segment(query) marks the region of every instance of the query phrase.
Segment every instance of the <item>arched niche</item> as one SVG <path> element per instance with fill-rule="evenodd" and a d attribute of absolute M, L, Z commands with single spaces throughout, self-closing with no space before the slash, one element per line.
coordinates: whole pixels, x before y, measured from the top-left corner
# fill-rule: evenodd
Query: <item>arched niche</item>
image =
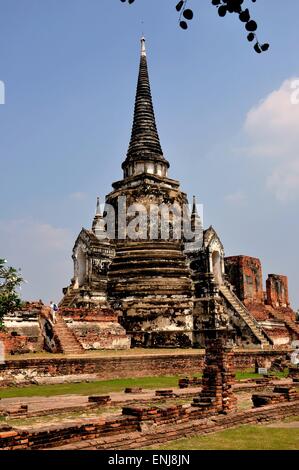
<path fill-rule="evenodd" d="M 215 250 L 215 251 L 212 252 L 212 271 L 214 275 L 215 280 L 220 286 L 223 282 L 222 271 L 222 263 L 221 256 L 220 252 Z"/>
<path fill-rule="evenodd" d="M 76 260 L 77 258 L 77 283 L 76 283 L 78 287 L 82 287 L 84 285 L 86 281 L 87 267 L 87 259 L 85 251 L 80 247 L 79 246 L 77 253 Z"/>

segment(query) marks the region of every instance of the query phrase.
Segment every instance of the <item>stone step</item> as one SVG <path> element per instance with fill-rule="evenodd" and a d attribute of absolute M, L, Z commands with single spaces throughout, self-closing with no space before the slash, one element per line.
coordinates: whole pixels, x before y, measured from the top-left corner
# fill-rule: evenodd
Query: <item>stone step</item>
<path fill-rule="evenodd" d="M 79 354 L 84 352 L 84 349 L 79 342 L 72 331 L 67 325 L 63 318 L 61 316 L 57 316 L 57 321 L 54 325 L 54 331 L 59 339 L 63 352 L 67 354 L 77 353 Z"/>
<path fill-rule="evenodd" d="M 225 286 L 221 286 L 220 290 L 222 294 L 244 321 L 251 330 L 251 331 L 260 342 L 263 347 L 270 344 L 263 332 L 256 323 L 254 319 L 250 313 L 246 308 L 246 307 L 242 305 L 234 294 Z"/>

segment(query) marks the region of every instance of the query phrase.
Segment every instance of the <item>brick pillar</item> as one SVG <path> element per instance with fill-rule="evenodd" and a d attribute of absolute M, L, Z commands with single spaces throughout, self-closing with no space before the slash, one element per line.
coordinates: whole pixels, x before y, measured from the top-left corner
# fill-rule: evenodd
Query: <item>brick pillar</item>
<path fill-rule="evenodd" d="M 226 346 L 226 339 L 218 333 L 214 332 L 215 338 L 206 338 L 206 348 L 205 365 L 203 373 L 203 387 L 199 397 L 194 399 L 192 405 L 197 407 L 203 411 L 210 412 L 216 412 L 226 414 L 236 409 L 236 398 L 232 389 L 235 377 L 234 373 L 233 358 L 234 354 L 231 349 Z"/>

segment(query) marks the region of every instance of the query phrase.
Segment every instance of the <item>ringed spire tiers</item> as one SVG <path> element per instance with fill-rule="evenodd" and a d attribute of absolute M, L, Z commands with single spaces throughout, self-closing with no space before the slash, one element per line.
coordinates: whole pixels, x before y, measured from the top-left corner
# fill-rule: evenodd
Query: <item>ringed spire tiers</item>
<path fill-rule="evenodd" d="M 144 37 L 142 37 L 141 42 L 140 63 L 135 102 L 134 114 L 131 138 L 126 159 L 122 165 L 124 172 L 124 177 L 128 177 L 143 173 L 149 173 L 161 176 L 166 176 L 169 165 L 168 161 L 164 158 L 157 129 L 151 93 L 150 83 L 147 62 L 147 57 Z"/>

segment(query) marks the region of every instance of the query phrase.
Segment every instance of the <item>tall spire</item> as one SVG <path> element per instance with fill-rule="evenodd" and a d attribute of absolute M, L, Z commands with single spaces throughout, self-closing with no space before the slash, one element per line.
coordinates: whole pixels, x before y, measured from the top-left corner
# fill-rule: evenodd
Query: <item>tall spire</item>
<path fill-rule="evenodd" d="M 168 162 L 164 159 L 162 150 L 156 125 L 155 116 L 152 101 L 146 54 L 145 39 L 143 36 L 141 39 L 141 52 L 139 72 L 135 103 L 134 115 L 131 138 L 126 160 L 123 164 L 124 169 L 128 163 L 139 161 L 159 161 L 169 166 Z"/>

